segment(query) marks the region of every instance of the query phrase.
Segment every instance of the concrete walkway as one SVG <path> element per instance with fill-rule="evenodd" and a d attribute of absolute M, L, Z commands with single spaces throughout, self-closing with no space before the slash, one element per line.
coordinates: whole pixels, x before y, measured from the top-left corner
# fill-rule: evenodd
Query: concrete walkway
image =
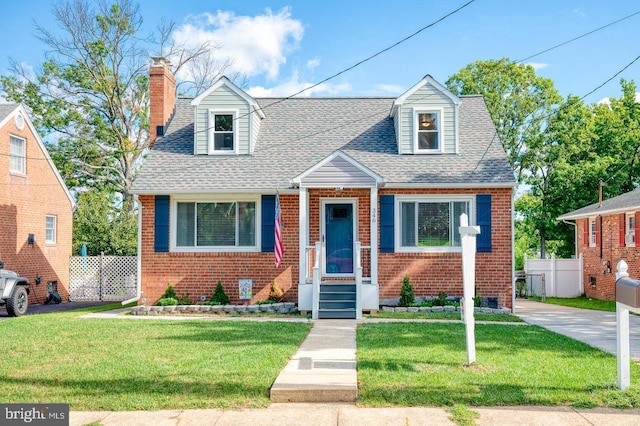
<path fill-rule="evenodd" d="M 315 321 L 312 329 L 296 353 L 281 372 L 272 386 L 270 393 L 271 401 L 276 403 L 293 402 L 355 402 L 357 398 L 356 341 L 356 320 L 322 320 Z"/>
<path fill-rule="evenodd" d="M 616 330 L 616 312 L 610 312 L 580 309 L 532 301 L 524 299 L 516 299 L 516 314 L 528 323 L 541 326 L 555 332 L 585 343 L 615 355 L 617 354 Z M 640 361 L 640 316 L 630 314 L 630 355 L 635 361 Z"/>
<path fill-rule="evenodd" d="M 128 412 L 70 412 L 70 426 L 78 426 L 95 423 L 105 426 L 197 426 L 213 425 L 220 426 L 255 426 L 260 425 L 299 426 L 323 426 L 327 425 L 344 426 L 407 426 L 429 425 L 448 426 L 457 425 L 450 419 L 451 415 L 443 408 L 406 407 L 394 408 L 360 408 L 350 404 L 281 404 L 275 403 L 264 409 L 225 410 L 217 409 L 144 411 Z M 618 410 L 601 408 L 595 409 L 574 409 L 570 407 L 541 407 L 520 406 L 516 407 L 471 407 L 471 410 L 478 412 L 480 416 L 475 423 L 480 426 L 638 426 L 640 422 L 640 409 Z"/>

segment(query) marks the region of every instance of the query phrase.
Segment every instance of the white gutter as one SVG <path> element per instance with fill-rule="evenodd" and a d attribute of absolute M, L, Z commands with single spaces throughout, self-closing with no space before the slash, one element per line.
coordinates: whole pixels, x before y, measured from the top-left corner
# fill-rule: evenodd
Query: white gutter
<path fill-rule="evenodd" d="M 142 206 L 139 201 L 137 194 L 133 194 L 133 198 L 138 207 L 138 227 L 137 250 L 137 275 L 136 279 L 137 283 L 136 288 L 136 296 L 128 300 L 123 301 L 121 305 L 126 305 L 130 303 L 138 301 L 140 298 L 142 293 L 141 288 L 141 280 L 142 272 L 141 274 L 142 264 L 141 260 L 142 246 Z"/>

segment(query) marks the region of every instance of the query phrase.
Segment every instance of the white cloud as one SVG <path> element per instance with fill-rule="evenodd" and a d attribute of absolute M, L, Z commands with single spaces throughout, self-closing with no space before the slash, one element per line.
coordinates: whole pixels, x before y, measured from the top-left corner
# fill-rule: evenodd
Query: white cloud
<path fill-rule="evenodd" d="M 573 15 L 583 18 L 587 16 L 586 12 L 583 9 L 577 8 L 572 11 Z"/>
<path fill-rule="evenodd" d="M 268 88 L 257 86 L 250 87 L 247 91 L 252 97 L 288 97 L 314 85 L 314 83 L 308 82 L 303 82 L 299 81 L 298 74 L 294 72 L 293 76 L 287 81 L 274 87 Z M 307 97 L 317 95 L 331 96 L 340 94 L 351 90 L 351 86 L 346 83 L 340 84 L 322 83 L 296 96 Z"/>
<path fill-rule="evenodd" d="M 611 105 L 611 101 L 609 97 L 605 97 L 596 102 L 599 105 L 603 104 L 606 105 Z M 640 92 L 636 92 L 635 95 L 635 101 L 636 103 L 640 103 Z"/>
<path fill-rule="evenodd" d="M 286 55 L 297 48 L 303 36 L 304 30 L 301 22 L 291 17 L 290 8 L 284 8 L 275 15 L 269 8 L 264 14 L 256 16 L 237 16 L 233 12 L 219 11 L 215 14 L 207 13 L 187 18 L 187 22 L 177 28 L 173 36 L 175 42 L 187 46 L 193 46 L 206 42 L 214 43 L 218 48 L 215 55 L 220 58 L 221 63 L 228 59 L 232 61 L 231 71 L 253 76 L 265 73 L 269 79 L 275 79 L 279 74 L 280 68 L 287 60 Z"/>
<path fill-rule="evenodd" d="M 535 70 L 539 70 L 548 67 L 548 64 L 546 63 L 531 62 L 526 65 L 528 65 L 532 66 Z"/>
<path fill-rule="evenodd" d="M 307 68 L 312 71 L 318 66 L 320 65 L 320 59 L 317 57 L 315 57 L 315 58 L 308 61 L 307 62 Z"/>

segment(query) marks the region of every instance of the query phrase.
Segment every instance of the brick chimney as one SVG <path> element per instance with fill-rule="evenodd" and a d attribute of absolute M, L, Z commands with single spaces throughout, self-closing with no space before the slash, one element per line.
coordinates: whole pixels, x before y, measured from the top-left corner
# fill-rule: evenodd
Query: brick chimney
<path fill-rule="evenodd" d="M 174 110 L 176 95 L 176 87 L 175 78 L 170 69 L 171 64 L 166 58 L 158 57 L 152 57 L 153 63 L 149 71 L 150 107 L 149 126 L 150 124 L 149 135 L 150 147 L 152 147 L 158 136 L 162 136 L 166 125 Z"/>

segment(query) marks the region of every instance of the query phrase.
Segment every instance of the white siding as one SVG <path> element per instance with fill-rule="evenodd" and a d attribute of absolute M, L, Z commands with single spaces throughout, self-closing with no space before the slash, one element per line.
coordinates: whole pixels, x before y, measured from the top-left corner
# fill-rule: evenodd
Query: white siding
<path fill-rule="evenodd" d="M 444 153 L 455 153 L 456 149 L 456 142 L 455 133 L 456 129 L 455 120 L 456 120 L 455 107 L 451 99 L 430 84 L 426 84 L 421 88 L 417 90 L 407 98 L 403 105 L 399 108 L 397 116 L 399 119 L 400 129 L 398 133 L 400 153 L 406 154 L 413 153 L 414 143 L 414 134 L 413 111 L 416 109 L 443 109 L 441 136 L 441 140 L 444 145 Z"/>
<path fill-rule="evenodd" d="M 310 188 L 333 187 L 374 187 L 376 184 L 376 180 L 364 171 L 342 158 L 336 157 L 324 165 L 308 175 L 301 180 L 301 186 Z"/>
<path fill-rule="evenodd" d="M 251 119 L 251 124 L 250 147 L 250 152 L 252 153 L 256 145 L 259 133 L 261 121 L 262 120 L 257 112 L 254 112 L 250 115 Z"/>
<path fill-rule="evenodd" d="M 209 135 L 208 126 L 214 125 L 210 121 L 208 116 L 210 109 L 219 110 L 238 110 L 238 116 L 235 123 L 238 140 L 233 142 L 238 144 L 238 154 L 250 154 L 249 124 L 251 116 L 249 106 L 245 100 L 230 89 L 223 85 L 219 89 L 213 92 L 200 102 L 197 108 L 196 113 L 195 140 L 196 138 L 196 154 L 208 154 L 208 139 Z"/>

